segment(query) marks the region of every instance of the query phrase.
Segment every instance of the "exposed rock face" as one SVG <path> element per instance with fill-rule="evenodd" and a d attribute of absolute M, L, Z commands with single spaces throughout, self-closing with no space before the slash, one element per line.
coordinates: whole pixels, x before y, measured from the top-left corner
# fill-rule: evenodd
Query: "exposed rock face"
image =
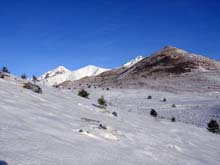
<path fill-rule="evenodd" d="M 198 55 L 190 53 L 181 49 L 176 48 L 174 47 L 168 46 L 157 52 L 151 56 L 146 58 L 142 60 L 131 68 L 126 74 L 131 77 L 136 76 L 134 77 L 141 76 L 145 77 L 149 76 L 153 76 L 155 75 L 156 77 L 161 76 L 177 75 L 188 72 L 196 71 L 201 72 L 205 71 L 212 70 L 220 69 L 220 66 L 218 62 L 203 56 Z"/>

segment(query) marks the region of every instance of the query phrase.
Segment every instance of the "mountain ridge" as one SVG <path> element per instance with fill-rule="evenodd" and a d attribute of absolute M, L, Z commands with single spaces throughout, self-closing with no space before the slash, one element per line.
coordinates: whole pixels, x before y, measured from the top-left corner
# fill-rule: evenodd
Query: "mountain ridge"
<path fill-rule="evenodd" d="M 93 65 L 88 65 L 84 67 L 72 71 L 61 65 L 56 68 L 45 73 L 38 77 L 38 81 L 39 80 L 45 84 L 48 85 L 52 86 L 55 85 L 62 83 L 66 81 L 73 81 L 81 79 L 81 78 L 95 76 L 104 72 L 107 71 L 112 70 L 110 69 L 103 68 Z M 121 67 L 125 67 L 127 68 L 131 67 L 144 58 L 143 56 L 137 56 L 137 57 L 128 62 L 121 66 Z"/>
<path fill-rule="evenodd" d="M 141 60 L 145 58 L 142 56 L 137 56 L 137 57 L 129 61 L 122 66 L 125 67 L 130 67 L 134 65 L 140 61 Z"/>
<path fill-rule="evenodd" d="M 116 88 L 148 88 L 173 91 L 180 90 L 193 90 L 197 91 L 204 90 L 220 90 L 220 71 L 220 63 L 207 57 L 189 52 L 182 49 L 171 46 L 167 46 L 145 58 L 141 60 L 132 66 L 128 68 L 124 67 L 113 69 L 102 73 L 96 76 L 83 78 L 74 82 L 67 82 L 59 85 L 61 86 L 70 88 L 73 87 L 81 87 L 85 84 L 94 84 L 95 86 L 106 87 L 110 86 Z"/>
<path fill-rule="evenodd" d="M 52 70 L 47 72 L 44 74 L 40 76 L 39 76 L 38 80 L 43 83 L 51 86 L 59 84 L 65 81 L 72 81 L 80 79 L 84 77 L 90 76 L 94 76 L 99 74 L 105 71 L 110 70 L 108 69 L 107 69 L 99 67 L 92 65 L 88 65 L 86 66 L 73 71 L 71 71 L 63 66 L 60 66 Z"/>

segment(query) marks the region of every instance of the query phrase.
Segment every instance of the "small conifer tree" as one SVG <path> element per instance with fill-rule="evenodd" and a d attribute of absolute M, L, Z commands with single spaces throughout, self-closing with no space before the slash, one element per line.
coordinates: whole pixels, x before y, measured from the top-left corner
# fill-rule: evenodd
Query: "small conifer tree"
<path fill-rule="evenodd" d="M 104 107 L 105 109 L 107 106 L 107 102 L 104 98 L 104 96 L 101 96 L 97 101 L 99 105 Z"/>
<path fill-rule="evenodd" d="M 89 94 L 86 90 L 82 89 L 78 92 L 78 96 L 85 97 L 83 98 L 88 98 Z"/>
<path fill-rule="evenodd" d="M 219 125 L 217 121 L 213 119 L 212 118 L 208 124 L 207 123 L 207 128 L 210 132 L 215 133 L 216 133 L 220 132 L 220 130 Z"/>

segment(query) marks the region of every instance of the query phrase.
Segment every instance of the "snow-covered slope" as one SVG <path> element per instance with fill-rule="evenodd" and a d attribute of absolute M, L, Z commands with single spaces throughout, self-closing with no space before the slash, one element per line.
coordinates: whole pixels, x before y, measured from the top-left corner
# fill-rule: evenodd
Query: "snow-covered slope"
<path fill-rule="evenodd" d="M 72 81 L 80 79 L 84 77 L 91 76 L 95 76 L 103 72 L 109 70 L 107 69 L 106 69 L 98 67 L 91 65 L 89 65 L 87 66 L 74 71 L 71 71 L 62 66 L 60 66 L 57 68 L 53 70 L 47 72 L 39 77 L 38 79 L 45 84 L 51 86 L 59 84 L 65 81 Z"/>
<path fill-rule="evenodd" d="M 159 109 L 164 112 L 171 109 L 171 104 L 174 102 L 181 109 L 189 109 L 188 101 L 194 100 L 194 108 L 198 105 L 204 104 L 205 100 L 209 100 L 209 106 L 219 103 L 219 99 L 216 94 L 210 95 L 203 94 L 199 96 L 192 93 L 188 95 L 176 95 L 160 92 L 155 92 L 144 90 L 115 90 L 105 91 L 97 89 L 89 89 L 90 95 L 90 99 L 85 99 L 77 96 L 77 91 L 64 91 L 54 88 L 43 86 L 43 94 L 36 94 L 29 90 L 22 88 L 22 84 L 13 80 L 4 80 L 0 79 L 0 153 L 0 160 L 6 162 L 10 165 L 37 165 L 41 164 L 52 165 L 70 165 L 75 164 L 86 165 L 90 164 L 93 165 L 128 165 L 145 164 L 168 165 L 184 165 L 188 164 L 195 165 L 205 165 L 209 164 L 216 165 L 220 165 L 220 136 L 215 134 L 210 133 L 204 128 L 199 128 L 195 126 L 178 122 L 173 123 L 165 119 L 154 118 L 149 115 L 150 108 Z M 93 106 L 100 95 L 104 95 L 108 102 L 107 111 Z M 153 96 L 152 100 L 146 100 L 146 93 Z M 114 117 L 110 112 L 117 111 L 119 117 Z M 161 102 L 160 98 L 166 96 L 167 102 Z M 108 128 L 106 129 L 100 128 L 100 123 Z"/>
<path fill-rule="evenodd" d="M 95 76 L 99 74 L 108 70 L 110 69 L 106 69 L 98 67 L 92 65 L 88 65 L 88 66 L 81 68 L 77 70 L 73 71 L 68 79 L 69 80 L 77 80 L 82 78 L 85 77 Z"/>
<path fill-rule="evenodd" d="M 47 85 L 55 85 L 63 82 L 66 81 L 67 78 L 71 75 L 71 71 L 62 66 L 61 66 L 57 67 L 57 68 L 47 72 L 39 77 L 38 80 L 42 82 Z"/>
<path fill-rule="evenodd" d="M 47 72 L 39 77 L 40 81 L 41 79 L 45 79 L 57 76 L 58 75 L 67 74 L 65 73 L 69 73 L 72 72 L 63 66 L 61 66 L 57 67 L 57 68 Z"/>
<path fill-rule="evenodd" d="M 144 58 L 143 56 L 138 56 L 135 58 L 123 65 L 123 67 L 130 67 L 134 65 Z"/>

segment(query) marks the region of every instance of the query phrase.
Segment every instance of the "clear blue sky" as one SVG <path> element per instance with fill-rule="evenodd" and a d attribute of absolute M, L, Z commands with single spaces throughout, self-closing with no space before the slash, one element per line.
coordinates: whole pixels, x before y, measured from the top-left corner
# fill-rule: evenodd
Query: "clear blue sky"
<path fill-rule="evenodd" d="M 220 59 L 220 1 L 216 0 L 6 0 L 5 0 L 0 0 L 0 65 L 8 67 L 11 72 L 19 75 L 25 72 L 30 76 L 33 74 L 37 75 L 61 65 L 73 70 L 89 64 L 107 68 L 117 67 L 138 55 L 148 55 L 167 45 L 171 45 L 185 49 L 192 52 L 205 55 L 215 59 Z"/>

